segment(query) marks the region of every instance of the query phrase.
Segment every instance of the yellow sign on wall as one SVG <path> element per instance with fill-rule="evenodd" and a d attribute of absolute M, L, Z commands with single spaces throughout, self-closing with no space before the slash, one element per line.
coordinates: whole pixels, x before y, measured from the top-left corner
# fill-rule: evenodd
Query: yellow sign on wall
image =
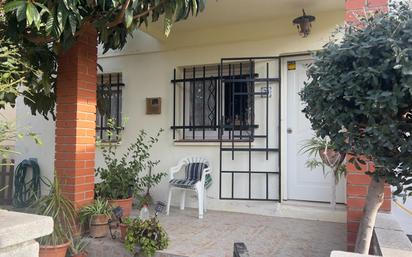
<path fill-rule="evenodd" d="M 296 70 L 296 62 L 294 61 L 289 61 L 287 64 L 288 71 L 289 70 Z"/>

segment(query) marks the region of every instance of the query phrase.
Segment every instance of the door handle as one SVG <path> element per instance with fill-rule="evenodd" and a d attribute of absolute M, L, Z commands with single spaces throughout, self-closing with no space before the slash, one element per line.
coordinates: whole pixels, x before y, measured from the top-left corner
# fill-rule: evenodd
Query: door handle
<path fill-rule="evenodd" d="M 287 132 L 288 134 L 292 134 L 292 132 L 293 132 L 291 128 L 287 128 Z"/>

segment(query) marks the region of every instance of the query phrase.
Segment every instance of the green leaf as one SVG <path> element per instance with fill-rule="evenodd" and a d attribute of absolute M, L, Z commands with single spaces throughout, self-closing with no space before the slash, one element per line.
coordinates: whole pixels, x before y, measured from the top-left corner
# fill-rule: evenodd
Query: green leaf
<path fill-rule="evenodd" d="M 8 3 L 4 5 L 4 9 L 5 13 L 6 13 L 16 10 L 16 9 L 21 8 L 24 6 L 25 6 L 26 1 L 22 0 L 15 0 L 17 1 L 8 2 Z"/>
<path fill-rule="evenodd" d="M 125 12 L 125 17 L 124 15 L 125 23 L 126 28 L 130 28 L 131 25 L 133 21 L 133 9 L 127 9 Z"/>
<path fill-rule="evenodd" d="M 33 4 L 29 2 L 27 5 L 26 9 L 27 25 L 29 26 L 33 24 L 39 29 L 40 27 L 40 15 L 37 9 L 34 4 Z"/>
<path fill-rule="evenodd" d="M 171 31 L 173 23 L 173 17 L 174 13 L 172 8 L 169 6 L 166 7 L 166 8 L 164 20 L 164 32 L 166 37 L 168 37 Z"/>

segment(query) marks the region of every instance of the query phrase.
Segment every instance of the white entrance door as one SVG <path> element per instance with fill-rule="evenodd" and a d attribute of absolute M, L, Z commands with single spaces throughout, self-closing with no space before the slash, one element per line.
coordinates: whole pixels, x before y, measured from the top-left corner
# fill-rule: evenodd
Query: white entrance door
<path fill-rule="evenodd" d="M 312 62 L 309 60 L 301 60 L 295 62 L 295 66 L 290 61 L 287 70 L 287 162 L 287 198 L 291 200 L 298 200 L 328 202 L 331 200 L 331 185 L 332 181 L 330 173 L 325 175 L 321 167 L 314 169 L 307 168 L 307 160 L 311 158 L 300 151 L 301 148 L 305 141 L 311 138 L 315 135 L 312 129 L 309 121 L 302 112 L 304 106 L 298 94 L 304 86 L 304 82 L 308 80 L 306 74 L 307 66 Z M 345 201 L 345 182 L 342 178 L 337 187 L 337 202 L 341 203 Z"/>

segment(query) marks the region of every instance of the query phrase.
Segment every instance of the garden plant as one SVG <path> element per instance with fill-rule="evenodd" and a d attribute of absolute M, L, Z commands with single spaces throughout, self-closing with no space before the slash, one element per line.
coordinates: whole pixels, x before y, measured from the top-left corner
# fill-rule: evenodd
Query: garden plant
<path fill-rule="evenodd" d="M 343 37 L 335 39 L 325 45 L 323 49 L 314 55 L 315 61 L 308 71 L 308 76 L 312 79 L 305 86 L 300 96 L 306 105 L 303 110 L 319 138 L 329 137 L 338 151 L 348 155 L 348 161 L 358 169 L 364 167 L 368 169 L 366 173 L 371 176 L 366 202 L 356 241 L 355 252 L 368 253 L 377 212 L 383 201 L 385 182 L 396 189 L 393 194 L 404 193 L 411 196 L 412 188 L 412 50 L 411 44 L 412 36 L 412 10 L 407 3 L 391 4 L 389 13 L 376 13 L 361 20 L 361 24 L 347 26 Z"/>
<path fill-rule="evenodd" d="M 11 89 L 15 90 L 17 86 L 16 80 L 24 78 L 25 82 L 20 93 L 31 96 L 23 101 L 30 107 L 33 114 L 39 113 L 47 119 L 51 115 L 54 119 L 55 111 L 55 94 L 58 56 L 72 47 L 80 35 L 84 32 L 84 28 L 91 27 L 97 31 L 98 41 L 103 47 L 105 52 L 111 49 L 122 49 L 134 30 L 143 25 L 148 27 L 150 22 L 155 22 L 163 18 L 165 35 L 168 36 L 171 31 L 173 23 L 186 19 L 191 15 L 196 15 L 204 9 L 206 0 L 185 1 L 181 0 L 117 0 L 109 1 L 103 0 L 89 1 L 67 0 L 63 1 L 45 0 L 30 1 L 18 0 L 0 0 L 0 30 L 1 40 L 14 47 L 20 60 L 26 66 L 19 76 L 13 79 Z M 15 104 L 15 97 L 4 94 L 0 96 L 0 103 L 5 102 Z M 15 69 L 11 65 L 5 71 Z"/>

